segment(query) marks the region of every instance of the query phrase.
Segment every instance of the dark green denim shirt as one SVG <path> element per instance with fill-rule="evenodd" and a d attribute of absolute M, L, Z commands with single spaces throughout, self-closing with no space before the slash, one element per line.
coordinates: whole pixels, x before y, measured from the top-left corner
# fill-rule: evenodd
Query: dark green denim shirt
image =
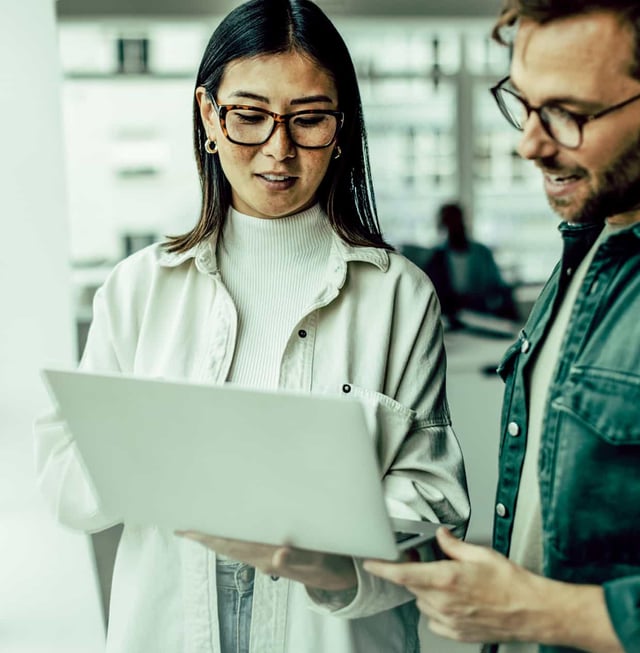
<path fill-rule="evenodd" d="M 610 236 L 597 251 L 584 279 L 571 315 L 549 391 L 544 418 L 538 468 L 543 534 L 543 571 L 546 576 L 571 583 L 603 585 L 611 621 L 627 653 L 640 653 L 640 223 Z M 603 225 L 560 226 L 565 244 L 565 255 L 543 290 L 517 342 L 507 352 L 498 370 L 506 384 L 501 425 L 500 468 L 494 529 L 494 548 L 508 555 L 527 437 L 530 364 L 545 336 L 563 294 L 565 282 L 598 235 Z M 540 646 L 542 653 L 559 653 L 573 649 Z"/>

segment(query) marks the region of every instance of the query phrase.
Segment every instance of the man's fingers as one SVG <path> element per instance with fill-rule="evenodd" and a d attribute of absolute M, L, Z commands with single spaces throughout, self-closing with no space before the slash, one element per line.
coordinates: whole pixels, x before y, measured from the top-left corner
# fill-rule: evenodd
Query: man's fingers
<path fill-rule="evenodd" d="M 457 546 L 463 542 L 455 537 L 450 530 L 444 527 L 440 527 L 436 532 L 436 538 L 437 542 L 444 554 L 453 559 L 459 559 L 460 555 L 464 555 L 464 550 Z"/>
<path fill-rule="evenodd" d="M 274 570 L 280 570 L 286 567 L 290 564 L 289 560 L 291 553 L 291 549 L 288 547 L 280 547 L 275 549 L 272 556 L 271 560 L 271 564 Z"/>
<path fill-rule="evenodd" d="M 174 534 L 180 537 L 194 541 L 204 543 L 206 536 L 202 533 L 195 531 L 174 531 Z"/>
<path fill-rule="evenodd" d="M 452 560 L 467 561 L 478 561 L 486 559 L 486 554 L 491 551 L 485 547 L 467 543 L 453 535 L 450 530 L 445 527 L 440 527 L 436 533 L 437 542 L 444 554 Z"/>

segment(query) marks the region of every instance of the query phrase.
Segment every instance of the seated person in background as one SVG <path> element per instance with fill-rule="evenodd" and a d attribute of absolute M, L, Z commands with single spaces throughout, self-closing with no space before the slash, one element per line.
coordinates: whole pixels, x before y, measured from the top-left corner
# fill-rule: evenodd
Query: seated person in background
<path fill-rule="evenodd" d="M 442 311 L 453 326 L 457 323 L 456 314 L 462 309 L 488 313 L 505 319 L 518 320 L 519 316 L 513 300 L 511 290 L 502 277 L 490 249 L 484 245 L 469 239 L 466 232 L 462 207 L 455 203 L 442 205 L 438 213 L 438 228 L 446 232 L 446 240 L 434 249 L 422 268 L 433 282 L 442 306 Z"/>

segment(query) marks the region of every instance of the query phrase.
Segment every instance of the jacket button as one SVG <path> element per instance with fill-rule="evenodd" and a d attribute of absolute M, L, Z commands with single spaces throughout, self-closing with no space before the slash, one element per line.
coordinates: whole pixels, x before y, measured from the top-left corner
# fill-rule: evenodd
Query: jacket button
<path fill-rule="evenodd" d="M 345 393 L 347 393 L 351 392 L 351 386 L 348 384 L 344 384 L 342 387 L 342 391 Z"/>
<path fill-rule="evenodd" d="M 529 351 L 530 347 L 530 343 L 528 340 L 524 340 L 521 346 L 521 353 L 525 354 Z"/>
<path fill-rule="evenodd" d="M 298 332 L 299 337 L 302 338 L 306 338 L 307 334 L 306 330 L 302 329 L 301 328 Z"/>
<path fill-rule="evenodd" d="M 509 434 L 513 437 L 516 437 L 520 435 L 521 431 L 520 426 L 515 422 L 510 422 L 508 425 L 507 430 Z"/>
<path fill-rule="evenodd" d="M 496 514 L 500 517 L 506 517 L 508 513 L 506 506 L 502 503 L 498 503 L 495 508 Z"/>

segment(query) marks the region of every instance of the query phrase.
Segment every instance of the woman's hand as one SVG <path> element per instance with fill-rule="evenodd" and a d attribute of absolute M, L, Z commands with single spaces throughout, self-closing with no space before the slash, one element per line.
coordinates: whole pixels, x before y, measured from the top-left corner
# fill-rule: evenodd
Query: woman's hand
<path fill-rule="evenodd" d="M 228 539 L 193 531 L 177 531 L 176 535 L 198 542 L 220 554 L 255 567 L 264 574 L 283 577 L 300 582 L 309 588 L 331 591 L 339 591 L 354 588 L 358 582 L 353 562 L 350 557 L 324 553 L 285 546 L 278 546 Z"/>

